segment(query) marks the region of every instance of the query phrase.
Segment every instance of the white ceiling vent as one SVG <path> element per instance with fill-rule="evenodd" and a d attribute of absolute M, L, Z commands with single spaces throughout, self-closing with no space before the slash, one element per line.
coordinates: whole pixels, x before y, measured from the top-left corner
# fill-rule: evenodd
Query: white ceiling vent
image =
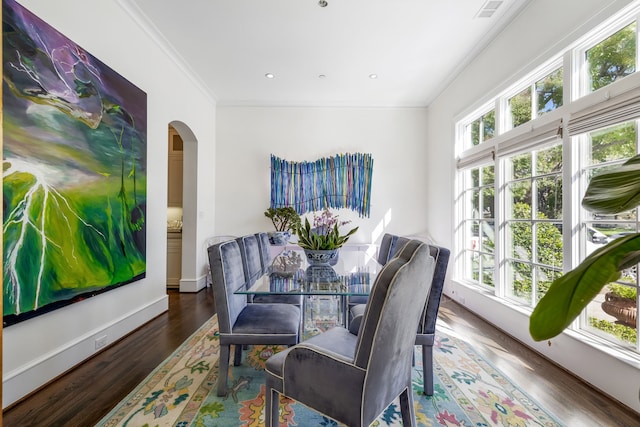
<path fill-rule="evenodd" d="M 488 0 L 479 10 L 475 17 L 478 18 L 490 18 L 496 11 L 503 2 L 504 1 Z"/>

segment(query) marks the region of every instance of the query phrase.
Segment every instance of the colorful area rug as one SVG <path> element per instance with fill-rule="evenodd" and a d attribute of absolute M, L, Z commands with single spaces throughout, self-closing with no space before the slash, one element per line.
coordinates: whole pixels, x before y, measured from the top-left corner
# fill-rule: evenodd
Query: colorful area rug
<path fill-rule="evenodd" d="M 219 354 L 217 317 L 213 316 L 104 418 L 96 426 L 103 427 L 177 426 L 181 427 L 264 426 L 264 362 L 279 348 L 275 347 L 251 347 L 243 352 L 243 365 L 230 369 L 229 380 L 230 387 L 226 396 L 217 398 L 215 391 Z M 561 426 L 560 422 L 473 350 L 467 343 L 450 333 L 438 332 L 434 349 L 434 371 L 435 393 L 430 398 L 422 394 L 421 347 L 416 347 L 416 365 L 413 372 L 413 387 L 417 426 L 501 426 L 508 427 L 543 426 Z M 280 398 L 280 426 L 323 427 L 342 425 L 290 399 Z M 398 402 L 393 402 L 372 425 L 377 426 L 402 426 Z"/>

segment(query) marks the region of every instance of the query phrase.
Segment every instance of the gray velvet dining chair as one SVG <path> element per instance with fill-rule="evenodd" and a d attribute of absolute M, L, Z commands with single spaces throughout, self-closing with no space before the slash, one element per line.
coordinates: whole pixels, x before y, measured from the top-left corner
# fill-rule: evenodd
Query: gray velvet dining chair
<path fill-rule="evenodd" d="M 264 268 L 262 252 L 260 248 L 260 241 L 258 235 L 253 234 L 240 237 L 236 239 L 240 248 L 245 270 L 246 289 L 250 288 L 255 282 L 259 278 L 264 274 L 268 273 L 269 267 Z M 247 295 L 248 301 L 252 303 L 284 303 L 302 306 L 302 297 L 299 295 Z"/>
<path fill-rule="evenodd" d="M 266 363 L 266 427 L 279 426 L 279 395 L 283 395 L 296 400 L 328 417 L 352 427 L 369 426 L 398 396 L 404 426 L 415 426 L 411 380 L 411 368 L 415 331 L 426 300 L 435 264 L 429 253 L 428 245 L 418 240 L 411 240 L 403 249 L 398 256 L 387 263 L 377 276 L 357 335 L 342 327 L 335 327 L 270 357 Z"/>
<path fill-rule="evenodd" d="M 218 317 L 220 350 L 217 395 L 222 397 L 227 391 L 227 381 L 230 358 L 231 346 L 235 346 L 234 366 L 241 364 L 242 346 L 247 345 L 295 345 L 299 340 L 299 326 L 301 322 L 301 312 L 299 307 L 291 304 L 249 304 L 245 295 L 233 293 L 238 289 L 245 286 L 244 268 L 239 246 L 235 239 L 210 246 L 208 250 L 209 263 L 212 275 L 212 286 L 216 311 Z"/>
<path fill-rule="evenodd" d="M 380 244 L 377 255 L 376 260 L 381 266 L 385 265 L 391 257 L 390 256 L 396 240 L 398 239 L 398 236 L 390 233 L 385 233 L 382 238 Z M 349 309 L 355 305 L 364 304 L 368 301 L 368 296 L 360 295 L 353 296 L 349 296 L 347 300 L 348 307 Z"/>
<path fill-rule="evenodd" d="M 262 276 L 262 265 L 259 245 L 256 236 L 252 234 L 253 235 L 246 235 L 236 238 L 241 253 L 245 282 L 245 288 L 247 289 L 251 287 L 260 276 Z M 253 302 L 253 295 L 246 295 L 248 302 Z"/>
<path fill-rule="evenodd" d="M 265 232 L 254 233 L 258 242 L 261 263 L 262 269 L 263 274 L 267 273 L 272 262 L 272 257 L 270 251 L 271 243 L 270 245 L 268 234 Z"/>
<path fill-rule="evenodd" d="M 435 261 L 435 268 L 430 289 L 418 327 L 414 344 L 422 346 L 423 377 L 423 391 L 425 395 L 433 396 L 433 347 L 438 313 L 448 265 L 450 256 L 450 250 L 446 248 L 432 244 L 430 246 L 430 253 Z M 351 321 L 349 328 L 353 333 L 357 333 L 366 308 L 364 304 L 352 306 L 350 312 Z"/>
<path fill-rule="evenodd" d="M 403 237 L 388 233 L 384 233 L 378 252 L 377 260 L 380 265 L 384 265 L 398 253 L 410 239 L 407 237 Z M 363 295 L 349 296 L 348 301 L 349 316 L 351 319 L 351 308 L 357 305 L 364 304 L 368 301 L 368 296 Z"/>
<path fill-rule="evenodd" d="M 394 242 L 398 237 L 389 233 L 385 233 L 382 238 L 378 251 L 377 257 L 377 261 L 380 265 L 384 265 L 389 261 L 391 249 Z"/>
<path fill-rule="evenodd" d="M 395 236 L 397 237 L 393 240 L 392 245 L 389 252 L 389 259 L 393 258 L 397 253 L 399 253 L 402 248 L 409 242 L 410 238 L 402 236 Z"/>
<path fill-rule="evenodd" d="M 430 251 L 431 255 L 435 260 L 435 267 L 430 292 L 420 321 L 418 327 L 415 344 L 422 346 L 423 376 L 423 390 L 424 394 L 429 396 L 433 395 L 433 347 L 438 313 L 448 265 L 450 256 L 450 250 L 440 246 L 430 245 Z"/>

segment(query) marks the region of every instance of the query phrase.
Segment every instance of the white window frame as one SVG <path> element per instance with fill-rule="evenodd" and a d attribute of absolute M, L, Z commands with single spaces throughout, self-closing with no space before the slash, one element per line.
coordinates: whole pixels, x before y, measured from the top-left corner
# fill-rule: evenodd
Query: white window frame
<path fill-rule="evenodd" d="M 586 70 L 586 52 L 591 48 L 598 44 L 635 21 L 636 23 L 636 58 L 639 58 L 639 52 L 638 33 L 640 25 L 640 17 L 637 10 L 633 9 L 617 19 L 614 19 L 591 32 L 576 44 L 570 48 L 572 55 L 572 70 Z M 579 77 L 572 82 L 572 85 L 568 88 L 571 95 L 571 101 L 575 101 L 596 91 L 590 91 L 590 83 L 588 73 L 583 72 L 577 73 L 573 72 L 572 75 Z M 636 75 L 640 70 L 640 64 L 637 60 L 636 65 Z"/>
<path fill-rule="evenodd" d="M 525 76 L 520 78 L 506 89 L 484 101 L 480 107 L 456 121 L 456 159 L 459 172 L 456 176 L 456 190 L 458 195 L 466 194 L 460 174 L 466 169 L 493 164 L 495 175 L 495 247 L 494 251 L 496 270 L 494 276 L 494 296 L 510 304 L 514 302 L 505 298 L 504 238 L 505 234 L 504 162 L 507 157 L 516 153 L 539 148 L 557 138 L 562 139 L 563 163 L 563 245 L 564 249 L 563 270 L 567 271 L 576 267 L 584 256 L 585 226 L 580 202 L 584 191 L 582 179 L 576 180 L 576 173 L 580 170 L 579 151 L 571 136 L 581 132 L 593 126 L 604 127 L 603 123 L 620 123 L 631 117 L 640 119 L 640 54 L 636 52 L 636 72 L 593 92 L 588 91 L 589 79 L 585 58 L 586 51 L 633 22 L 636 22 L 636 46 L 640 51 L 640 5 L 636 4 L 620 12 Z M 563 106 L 512 129 L 507 129 L 508 100 L 528 86 L 534 88 L 535 83 L 561 66 L 563 70 Z M 464 141 L 461 137 L 464 127 L 495 107 L 495 137 L 470 148 L 464 146 Z M 459 195 L 455 200 L 456 224 L 461 224 L 465 217 L 464 202 Z M 455 254 L 464 246 L 464 231 L 458 226 L 455 233 Z M 458 267 L 455 271 L 457 282 L 473 285 Z M 576 321 L 571 328 L 579 334 L 590 335 Z M 640 335 L 635 353 L 637 357 L 640 353 Z M 487 288 L 478 288 L 479 292 L 488 292 Z"/>

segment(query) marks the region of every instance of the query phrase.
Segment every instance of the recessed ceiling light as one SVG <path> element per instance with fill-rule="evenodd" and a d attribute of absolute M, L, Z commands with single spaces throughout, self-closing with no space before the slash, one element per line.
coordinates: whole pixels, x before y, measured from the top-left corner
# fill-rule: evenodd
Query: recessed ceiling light
<path fill-rule="evenodd" d="M 318 4 L 319 4 L 320 7 L 326 7 L 328 4 L 329 3 L 325 0 L 319 0 Z"/>
<path fill-rule="evenodd" d="M 267 73 L 266 72 L 265 77 L 269 79 L 273 79 L 275 76 L 275 75 L 271 73 Z"/>
<path fill-rule="evenodd" d="M 378 75 L 374 73 L 372 74 L 370 74 L 369 77 L 371 79 L 377 79 L 378 77 Z"/>
<path fill-rule="evenodd" d="M 325 79 L 326 77 L 326 75 L 324 74 L 319 74 L 318 77 L 320 79 Z"/>

